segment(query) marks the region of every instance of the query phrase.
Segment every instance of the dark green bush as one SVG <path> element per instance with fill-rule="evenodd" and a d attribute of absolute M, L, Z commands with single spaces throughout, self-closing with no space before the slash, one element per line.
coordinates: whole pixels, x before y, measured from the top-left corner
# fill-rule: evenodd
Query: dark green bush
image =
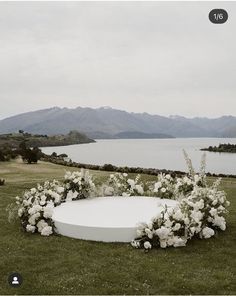
<path fill-rule="evenodd" d="M 0 186 L 6 185 L 5 184 L 5 180 L 4 179 L 0 179 Z"/>

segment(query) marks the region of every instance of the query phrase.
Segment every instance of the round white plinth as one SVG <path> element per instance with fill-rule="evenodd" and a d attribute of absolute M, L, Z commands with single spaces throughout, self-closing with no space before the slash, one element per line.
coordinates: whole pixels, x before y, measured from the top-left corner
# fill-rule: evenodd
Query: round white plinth
<path fill-rule="evenodd" d="M 87 240 L 110 242 L 129 242 L 136 237 L 137 225 L 140 222 L 149 222 L 158 212 L 162 211 L 165 206 L 170 207 L 174 207 L 177 205 L 177 201 L 166 199 L 161 199 L 153 197 L 133 196 L 131 197 L 99 197 L 64 203 L 54 209 L 53 219 L 56 227 L 59 233 L 65 236 Z"/>

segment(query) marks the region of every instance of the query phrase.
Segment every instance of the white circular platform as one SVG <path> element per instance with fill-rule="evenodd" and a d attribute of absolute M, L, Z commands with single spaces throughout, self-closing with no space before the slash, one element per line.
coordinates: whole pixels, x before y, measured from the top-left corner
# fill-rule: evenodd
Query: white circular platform
<path fill-rule="evenodd" d="M 169 207 L 175 207 L 178 203 L 173 200 L 139 196 L 125 197 L 116 196 L 112 197 L 99 197 L 64 203 L 54 209 L 53 219 L 58 232 L 59 233 L 65 236 L 81 239 L 88 240 L 110 242 L 129 242 L 136 237 L 137 225 L 140 222 L 148 222 L 159 212 L 166 206 Z"/>

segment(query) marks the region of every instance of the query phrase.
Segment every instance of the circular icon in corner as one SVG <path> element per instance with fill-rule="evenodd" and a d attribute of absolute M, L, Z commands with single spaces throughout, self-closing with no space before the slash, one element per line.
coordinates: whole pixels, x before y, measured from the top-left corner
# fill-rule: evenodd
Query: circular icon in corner
<path fill-rule="evenodd" d="M 22 284 L 23 280 L 22 276 L 18 273 L 13 273 L 9 275 L 8 280 L 10 286 L 13 287 L 18 287 Z"/>
<path fill-rule="evenodd" d="M 221 24 L 225 23 L 228 19 L 228 14 L 226 10 L 222 9 L 214 9 L 210 11 L 209 15 L 209 19 L 212 23 L 217 24 Z"/>

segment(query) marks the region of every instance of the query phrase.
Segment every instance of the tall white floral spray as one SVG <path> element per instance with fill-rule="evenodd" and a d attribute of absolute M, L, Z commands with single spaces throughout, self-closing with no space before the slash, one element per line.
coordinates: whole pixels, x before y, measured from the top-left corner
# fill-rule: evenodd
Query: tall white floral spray
<path fill-rule="evenodd" d="M 65 200 L 68 201 L 83 199 L 89 197 L 94 196 L 96 192 L 96 188 L 92 177 L 89 173 L 89 171 L 85 171 L 84 169 L 79 170 L 81 171 L 71 172 L 67 171 L 65 175 L 65 179 L 64 183 L 65 187 Z"/>
<path fill-rule="evenodd" d="M 127 196 L 139 196 L 144 194 L 144 186 L 142 182 L 141 183 L 140 175 L 137 175 L 134 179 L 130 178 L 128 174 L 126 173 L 120 174 L 122 173 L 114 173 L 116 174 L 111 174 L 108 180 L 103 188 L 103 191 L 104 195 L 109 195 L 122 196 L 126 197 Z"/>
<path fill-rule="evenodd" d="M 174 196 L 179 202 L 178 206 L 171 210 L 166 208 L 148 223 L 140 224 L 137 233 L 137 238 L 131 242 L 132 246 L 136 248 L 143 248 L 147 250 L 154 247 L 158 247 L 165 248 L 171 246 L 178 247 L 185 246 L 188 240 L 195 236 L 207 239 L 215 235 L 216 231 L 226 229 L 226 223 L 225 216 L 227 213 L 227 208 L 230 204 L 227 200 L 225 192 L 219 189 L 220 179 L 216 180 L 212 185 L 208 185 L 206 181 L 205 167 L 206 165 L 206 157 L 204 154 L 201 161 L 200 174 L 195 174 L 192 163 L 186 152 L 184 151 L 185 159 L 189 169 L 189 176 L 185 176 L 181 178 L 176 178 L 173 182 L 174 184 L 170 191 L 170 196 Z M 159 184 L 158 189 L 163 187 L 162 183 Z M 166 186 L 165 181 L 163 186 Z"/>

